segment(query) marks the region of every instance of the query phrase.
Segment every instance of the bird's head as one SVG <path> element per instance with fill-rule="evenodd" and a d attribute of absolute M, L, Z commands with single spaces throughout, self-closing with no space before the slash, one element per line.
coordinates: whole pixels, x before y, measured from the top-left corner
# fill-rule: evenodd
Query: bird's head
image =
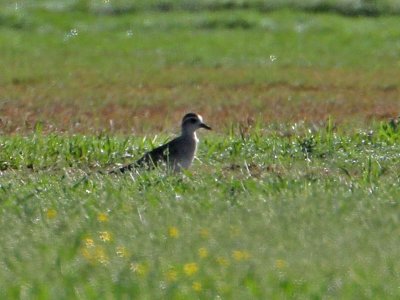
<path fill-rule="evenodd" d="M 209 130 L 211 130 L 211 127 L 210 127 L 204 123 L 202 118 L 200 115 L 193 113 L 188 113 L 183 117 L 182 122 L 182 132 L 185 133 L 192 133 L 196 131 L 197 129 L 202 128 Z"/>

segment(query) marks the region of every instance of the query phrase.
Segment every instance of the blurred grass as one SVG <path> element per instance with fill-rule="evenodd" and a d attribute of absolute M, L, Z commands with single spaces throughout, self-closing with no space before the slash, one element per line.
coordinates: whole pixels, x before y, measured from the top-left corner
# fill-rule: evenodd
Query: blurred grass
<path fill-rule="evenodd" d="M 395 116 L 399 111 L 397 70 L 399 62 L 398 39 L 400 33 L 396 16 L 350 18 L 331 14 L 299 12 L 280 10 L 266 13 L 255 10 L 242 9 L 194 12 L 175 10 L 170 12 L 148 11 L 118 15 L 94 14 L 78 11 L 50 11 L 36 7 L 0 13 L 7 16 L 0 30 L 0 50 L 2 54 L 0 87 L 3 133 L 30 132 L 37 122 L 45 123 L 48 131 L 97 132 L 101 130 L 141 133 L 160 130 L 179 121 L 183 113 L 194 110 L 203 112 L 219 127 L 227 126 L 231 122 L 242 122 L 249 118 L 261 118 L 268 122 L 321 122 L 331 115 L 341 122 L 366 122 Z"/>
<path fill-rule="evenodd" d="M 376 299 L 399 298 L 399 262 L 399 124 L 388 120 L 399 112 L 399 51 L 398 2 L 392 1 L 181 1 L 43 1 L 0 2 L 0 171 L 0 299 L 146 298 L 151 299 L 285 299 Z M 160 170 L 135 175 L 109 176 L 96 173 L 136 159 L 145 151 L 166 141 L 183 114 L 188 111 L 199 111 L 217 131 L 201 135 L 199 153 L 192 169 L 179 176 L 172 176 Z"/>
<path fill-rule="evenodd" d="M 282 128 L 282 132 L 255 126 L 246 130 L 236 128 L 224 135 L 204 135 L 193 169 L 181 176 L 170 176 L 161 170 L 130 176 L 91 175 L 88 181 L 74 185 L 83 175 L 82 170 L 103 169 L 124 159 L 118 156 L 126 152 L 136 158 L 150 142 L 131 138 L 103 136 L 96 137 L 43 135 L 39 132 L 27 137 L 1 137 L 1 157 L 3 169 L 0 188 L 1 218 L 0 294 L 2 298 L 68 299 L 78 297 L 87 299 L 132 297 L 177 299 L 197 297 L 204 299 L 219 297 L 232 299 L 309 298 L 373 299 L 398 297 L 399 264 L 398 237 L 399 130 L 388 123 L 375 124 L 370 132 L 359 131 L 347 134 L 331 125 L 311 131 L 306 127 Z"/>
<path fill-rule="evenodd" d="M 360 15 L 375 16 L 385 14 L 398 14 L 400 10 L 400 6 L 398 2 L 394 0 L 306 0 L 302 1 L 290 0 L 204 0 L 197 1 L 189 0 L 140 0 L 136 1 L 120 0 L 60 0 L 56 1 L 40 0 L 25 0 L 18 2 L 17 6 L 29 8 L 39 8 L 54 11 L 79 11 L 87 13 L 123 14 L 141 11 L 171 11 L 176 10 L 199 11 L 208 11 L 238 9 L 252 9 L 262 11 L 268 11 L 287 8 L 313 12 L 333 12 L 353 16 Z M 14 8 L 16 4 L 4 1 L 0 3 L 5 8 Z"/>

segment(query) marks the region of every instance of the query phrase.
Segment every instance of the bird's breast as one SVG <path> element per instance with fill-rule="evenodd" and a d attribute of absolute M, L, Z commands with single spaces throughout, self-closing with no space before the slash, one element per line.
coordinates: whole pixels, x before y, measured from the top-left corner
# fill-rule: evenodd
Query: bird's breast
<path fill-rule="evenodd" d="M 182 142 L 182 146 L 180 149 L 179 154 L 177 158 L 177 162 L 181 168 L 189 168 L 192 163 L 197 150 L 197 139 L 186 139 L 186 140 Z"/>

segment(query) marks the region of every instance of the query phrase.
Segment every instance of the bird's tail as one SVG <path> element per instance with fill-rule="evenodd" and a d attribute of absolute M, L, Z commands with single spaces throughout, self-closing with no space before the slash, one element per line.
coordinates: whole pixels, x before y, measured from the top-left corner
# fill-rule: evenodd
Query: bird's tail
<path fill-rule="evenodd" d="M 73 186 L 74 189 L 84 182 L 87 182 L 90 176 L 97 173 L 97 174 L 106 175 L 119 175 L 127 172 L 131 172 L 138 169 L 136 168 L 140 167 L 140 165 L 139 161 L 136 161 L 136 162 L 129 164 L 113 170 L 104 172 L 104 171 L 99 170 L 95 172 L 88 173 L 77 181 Z"/>
<path fill-rule="evenodd" d="M 108 174 L 112 174 L 117 175 L 123 173 L 130 172 L 134 170 L 138 167 L 137 162 L 136 162 L 124 166 L 117 169 L 112 170 L 107 173 Z"/>
<path fill-rule="evenodd" d="M 87 174 L 81 178 L 76 182 L 73 184 L 72 189 L 74 189 L 78 187 L 81 183 L 86 182 L 88 181 L 89 177 L 92 174 Z"/>
<path fill-rule="evenodd" d="M 74 189 L 78 187 L 81 184 L 88 181 L 90 176 L 93 176 L 91 175 L 96 174 L 104 175 L 108 174 L 101 170 L 98 170 L 94 172 L 90 172 L 83 176 L 77 181 L 73 184 L 72 188 Z"/>

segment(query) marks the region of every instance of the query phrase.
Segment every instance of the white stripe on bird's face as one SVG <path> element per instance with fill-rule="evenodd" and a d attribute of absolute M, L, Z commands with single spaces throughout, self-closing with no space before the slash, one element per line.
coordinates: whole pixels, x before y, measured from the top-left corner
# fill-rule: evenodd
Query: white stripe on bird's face
<path fill-rule="evenodd" d="M 193 113 L 188 113 L 183 117 L 182 122 L 182 133 L 185 134 L 193 134 L 196 130 L 200 128 L 204 128 L 211 131 L 211 127 L 210 127 L 204 123 L 203 124 L 203 119 L 200 115 Z"/>

